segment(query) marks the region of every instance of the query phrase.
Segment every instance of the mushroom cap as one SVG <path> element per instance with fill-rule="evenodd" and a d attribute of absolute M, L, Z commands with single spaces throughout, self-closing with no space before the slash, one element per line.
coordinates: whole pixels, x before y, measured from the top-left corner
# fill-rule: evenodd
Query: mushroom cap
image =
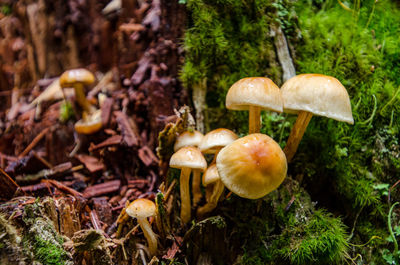
<path fill-rule="evenodd" d="M 150 200 L 144 198 L 140 198 L 138 199 L 137 199 L 131 203 L 129 205 L 126 209 L 126 213 L 130 216 L 134 218 L 145 218 L 156 215 L 156 207 L 154 203 Z"/>
<path fill-rule="evenodd" d="M 85 114 L 84 112 L 84 117 L 80 120 L 75 123 L 74 127 L 76 132 L 78 133 L 87 135 L 92 134 L 98 131 L 102 128 L 102 125 L 101 110 L 96 110 L 94 113 L 90 114 Z"/>
<path fill-rule="evenodd" d="M 300 111 L 307 111 L 315 115 L 323 116 L 352 124 L 354 123 L 349 96 L 347 91 L 340 81 L 333 77 L 320 74 L 302 74 L 291 78 L 284 83 L 281 89 L 282 96 L 284 103 L 284 108 L 285 112 L 293 113 L 297 113 Z"/>
<path fill-rule="evenodd" d="M 208 154 L 212 154 L 215 153 L 222 148 L 236 140 L 238 137 L 234 132 L 228 129 L 223 128 L 219 128 L 212 131 L 206 134 L 202 140 L 199 145 L 199 149 L 200 149 L 202 153 Z"/>
<path fill-rule="evenodd" d="M 190 146 L 186 147 L 184 147 L 180 149 L 175 153 L 172 156 L 170 160 L 170 167 L 177 168 L 184 168 L 199 169 L 203 171 L 207 169 L 207 163 L 204 157 L 198 148 Z"/>
<path fill-rule="evenodd" d="M 206 186 L 217 181 L 218 180 L 220 180 L 220 177 L 215 163 L 213 163 L 213 164 L 209 166 L 203 175 L 202 180 L 204 186 Z"/>
<path fill-rule="evenodd" d="M 63 87 L 69 87 L 73 86 L 74 83 L 83 83 L 84 85 L 88 85 L 94 83 L 95 79 L 94 75 L 89 71 L 83 68 L 78 68 L 80 69 L 74 69 L 65 71 L 60 77 L 60 86 Z"/>
<path fill-rule="evenodd" d="M 227 94 L 226 99 L 226 108 L 234 110 L 249 110 L 249 106 L 257 106 L 267 110 L 271 110 L 279 112 L 283 112 L 283 103 L 279 87 L 270 79 L 265 77 L 250 77 L 241 79 L 233 84 L 230 88 Z"/>
<path fill-rule="evenodd" d="M 190 146 L 199 146 L 200 143 L 203 138 L 203 134 L 200 132 L 195 130 L 192 132 L 186 131 L 179 135 L 176 140 L 174 146 L 174 150 L 175 152 L 181 148 L 183 147 Z"/>
<path fill-rule="evenodd" d="M 280 185 L 286 176 L 287 170 L 287 164 L 286 157 L 279 145 L 269 136 L 257 133 L 246 136 L 235 141 L 221 150 L 217 156 L 216 163 L 221 180 L 228 189 L 239 196 L 250 199 L 257 199 L 262 197 L 274 190 Z"/>

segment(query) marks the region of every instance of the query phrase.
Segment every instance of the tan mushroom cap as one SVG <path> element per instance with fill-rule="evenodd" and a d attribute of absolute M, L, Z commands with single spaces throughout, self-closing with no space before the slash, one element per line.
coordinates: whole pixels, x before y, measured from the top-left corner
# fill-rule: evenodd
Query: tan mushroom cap
<path fill-rule="evenodd" d="M 172 156 L 170 160 L 170 167 L 177 168 L 182 168 L 201 169 L 203 172 L 207 167 L 207 163 L 204 157 L 198 148 L 189 146 L 190 147 L 184 147 L 180 149 L 175 153 Z"/>
<path fill-rule="evenodd" d="M 207 169 L 203 175 L 202 181 L 204 186 L 206 186 L 217 181 L 218 180 L 220 180 L 220 177 L 215 163 L 211 165 L 207 168 Z"/>
<path fill-rule="evenodd" d="M 175 152 L 181 148 L 183 147 L 190 146 L 199 146 L 200 143 L 204 136 L 203 135 L 201 132 L 195 130 L 192 132 L 186 131 L 179 135 L 174 145 L 174 150 Z"/>
<path fill-rule="evenodd" d="M 82 119 L 75 123 L 74 127 L 76 131 L 76 132 L 87 135 L 92 134 L 98 131 L 102 128 L 102 125 L 101 110 L 96 110 L 94 113 L 90 114 L 84 114 L 84 116 Z"/>
<path fill-rule="evenodd" d="M 150 200 L 144 198 L 140 198 L 138 199 L 137 199 L 131 203 L 129 205 L 126 209 L 126 213 L 130 216 L 134 218 L 145 218 L 156 215 L 156 207 L 154 203 Z"/>
<path fill-rule="evenodd" d="M 212 131 L 206 134 L 202 140 L 199 145 L 199 149 L 200 149 L 202 153 L 208 154 L 212 154 L 215 153 L 220 149 L 236 140 L 238 137 L 234 132 L 228 129 L 223 128 L 219 128 Z"/>
<path fill-rule="evenodd" d="M 249 110 L 249 106 L 255 106 L 263 108 L 261 109 L 271 110 L 279 112 L 283 112 L 283 103 L 279 87 L 270 79 L 265 77 L 250 77 L 241 79 L 233 84 L 229 90 L 226 97 L 226 106 L 228 109 L 239 110 Z"/>
<path fill-rule="evenodd" d="M 297 113 L 300 111 L 307 111 L 315 115 L 323 116 L 352 124 L 354 123 L 349 96 L 347 91 L 340 81 L 333 77 L 320 74 L 302 74 L 291 78 L 284 83 L 281 89 L 282 96 L 284 103 L 284 108 L 285 112 L 293 113 Z"/>
<path fill-rule="evenodd" d="M 87 85 L 92 84 L 95 80 L 95 78 L 93 74 L 89 71 L 83 68 L 78 68 L 80 69 L 74 69 L 65 71 L 60 77 L 60 86 L 63 87 L 69 87 L 73 85 L 75 83 L 81 83 L 85 85 Z"/>
<path fill-rule="evenodd" d="M 267 135 L 256 133 L 244 137 L 237 140 L 225 147 L 220 151 L 216 161 L 218 171 L 222 181 L 226 187 L 234 193 L 242 197 L 250 199 L 257 199 L 262 197 L 274 190 L 280 185 L 286 176 L 287 170 L 287 163 L 285 155 L 279 145 L 271 138 Z"/>

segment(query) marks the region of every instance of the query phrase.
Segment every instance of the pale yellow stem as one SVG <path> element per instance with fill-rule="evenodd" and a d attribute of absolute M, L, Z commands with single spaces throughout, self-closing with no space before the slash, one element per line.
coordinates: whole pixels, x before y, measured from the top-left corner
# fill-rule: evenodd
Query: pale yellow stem
<path fill-rule="evenodd" d="M 260 132 L 261 124 L 260 118 L 261 108 L 256 106 L 249 106 L 249 134 L 255 133 L 259 133 Z"/>
<path fill-rule="evenodd" d="M 218 203 L 219 199 L 223 192 L 225 187 L 222 181 L 218 180 L 214 183 L 210 185 L 214 186 L 211 194 L 208 199 L 210 200 L 203 206 L 197 209 L 197 217 L 200 218 L 204 217 L 204 215 L 210 212 L 215 209 Z"/>
<path fill-rule="evenodd" d="M 190 195 L 189 182 L 191 170 L 190 168 L 182 168 L 181 170 L 180 181 L 180 185 L 181 205 L 181 220 L 183 224 L 185 224 L 190 221 L 191 217 L 191 206 Z"/>
<path fill-rule="evenodd" d="M 138 223 L 140 226 L 148 243 L 148 246 L 151 257 L 157 254 L 157 240 L 156 235 L 152 230 L 151 226 L 148 221 L 147 218 L 138 218 Z"/>
<path fill-rule="evenodd" d="M 200 201 L 202 197 L 201 188 L 201 183 L 200 185 L 201 179 L 201 174 L 200 170 L 196 169 L 194 169 L 193 172 L 192 188 L 193 196 L 193 205 L 196 206 Z"/>
<path fill-rule="evenodd" d="M 290 134 L 286 145 L 283 151 L 284 151 L 285 154 L 287 159 L 288 164 L 291 161 L 297 150 L 299 144 L 313 115 L 312 113 L 305 111 L 300 111 L 293 127 Z"/>
<path fill-rule="evenodd" d="M 75 95 L 76 100 L 81 107 L 83 111 L 87 112 L 88 113 L 92 113 L 93 109 L 93 108 L 89 102 L 86 98 L 86 96 L 84 92 L 84 88 L 83 84 L 79 83 L 76 83 L 72 86 L 74 87 Z"/>

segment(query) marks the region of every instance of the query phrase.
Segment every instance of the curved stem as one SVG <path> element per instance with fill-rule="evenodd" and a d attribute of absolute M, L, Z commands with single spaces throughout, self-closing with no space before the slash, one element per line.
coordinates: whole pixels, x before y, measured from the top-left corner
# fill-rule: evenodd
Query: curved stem
<path fill-rule="evenodd" d="M 138 223 L 140 226 L 144 234 L 144 235 L 148 242 L 149 252 L 150 250 L 150 255 L 152 256 L 156 255 L 157 251 L 157 240 L 156 235 L 152 230 L 151 226 L 148 221 L 147 218 L 138 218 Z"/>
<path fill-rule="evenodd" d="M 83 110 L 84 111 L 91 113 L 92 111 L 92 107 L 88 100 L 86 98 L 86 94 L 85 96 L 83 84 L 79 83 L 75 83 L 73 87 L 74 87 L 75 95 L 76 100 Z"/>
<path fill-rule="evenodd" d="M 311 119 L 313 114 L 309 112 L 305 111 L 300 111 L 293 127 L 290 134 L 286 145 L 283 151 L 284 151 L 285 154 L 287 159 L 288 164 L 292 159 L 297 150 L 298 146 Z"/>
<path fill-rule="evenodd" d="M 213 184 L 213 188 L 212 193 L 209 198 L 209 201 L 203 206 L 197 209 L 197 215 L 200 219 L 201 218 L 206 214 L 210 212 L 215 209 L 218 203 L 219 199 L 223 192 L 225 187 L 222 181 L 218 180 Z"/>
<path fill-rule="evenodd" d="M 182 168 L 180 178 L 180 185 L 181 205 L 181 220 L 183 224 L 185 224 L 190 221 L 191 217 L 191 205 L 190 198 L 189 181 L 191 170 L 190 168 Z"/>
<path fill-rule="evenodd" d="M 249 106 L 249 134 L 255 133 L 259 133 L 260 131 L 261 125 L 260 116 L 261 108 L 256 106 Z"/>
<path fill-rule="evenodd" d="M 200 185 L 201 179 L 201 174 L 200 170 L 196 169 L 194 169 L 193 172 L 192 188 L 193 196 L 193 204 L 194 206 L 198 204 L 202 197 L 201 188 L 201 183 Z"/>
<path fill-rule="evenodd" d="M 219 153 L 222 148 L 218 150 L 217 150 L 214 155 L 212 162 L 209 164 L 211 165 L 215 163 L 216 163 L 216 159 Z"/>

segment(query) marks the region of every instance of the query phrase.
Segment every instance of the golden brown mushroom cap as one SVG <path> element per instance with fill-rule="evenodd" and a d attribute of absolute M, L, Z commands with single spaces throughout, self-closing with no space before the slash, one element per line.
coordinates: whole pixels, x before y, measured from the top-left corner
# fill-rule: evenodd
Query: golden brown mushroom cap
<path fill-rule="evenodd" d="M 89 135 L 94 133 L 100 130 L 102 127 L 101 110 L 96 110 L 95 112 L 91 114 L 87 114 L 85 113 L 83 118 L 75 123 L 74 127 L 77 133 Z"/>
<path fill-rule="evenodd" d="M 219 176 L 217 168 L 215 163 L 211 165 L 207 168 L 207 169 L 203 175 L 202 180 L 204 186 L 206 186 L 212 183 L 218 181 L 216 180 L 220 180 L 220 176 Z"/>
<path fill-rule="evenodd" d="M 316 115 L 323 116 L 352 124 L 354 123 L 349 96 L 346 90 L 339 80 L 333 77 L 320 74 L 302 74 L 291 78 L 284 83 L 281 89 L 285 112 L 294 113 L 301 111 L 306 111 Z"/>
<path fill-rule="evenodd" d="M 199 169 L 203 171 L 207 168 L 207 163 L 204 157 L 198 148 L 189 146 L 190 147 L 184 147 L 180 149 L 175 153 L 172 156 L 170 160 L 170 167 L 177 168 L 184 168 Z"/>
<path fill-rule="evenodd" d="M 186 131 L 179 135 L 174 145 L 174 150 L 175 152 L 181 148 L 183 147 L 190 146 L 195 146 L 195 147 L 199 146 L 200 143 L 204 136 L 203 135 L 201 132 L 195 130 L 195 131 L 192 132 Z"/>
<path fill-rule="evenodd" d="M 261 198 L 278 187 L 282 182 L 286 176 L 287 168 L 287 163 L 285 155 L 279 145 L 271 138 L 266 135 L 257 133 L 246 136 L 235 141 L 221 150 L 218 155 L 216 162 L 218 170 L 221 180 L 228 189 L 241 197 L 252 199 Z"/>
<path fill-rule="evenodd" d="M 201 141 L 199 145 L 199 148 L 203 153 L 208 154 L 212 154 L 223 147 L 231 143 L 239 137 L 235 134 L 235 133 L 228 129 L 223 128 L 219 128 L 209 132 L 204 137 Z"/>
<path fill-rule="evenodd" d="M 254 106 L 261 107 L 261 109 L 271 110 L 279 112 L 283 112 L 283 103 L 279 88 L 271 79 L 263 77 L 250 77 L 241 79 L 233 84 L 229 90 L 226 97 L 226 106 L 228 109 L 239 110 L 249 110 L 249 106 Z"/>
<path fill-rule="evenodd" d="M 85 85 L 87 85 L 92 84 L 95 80 L 95 78 L 93 74 L 89 71 L 83 68 L 78 68 L 80 69 L 74 69 L 65 71 L 60 77 L 60 86 L 63 87 L 71 87 L 76 83 L 81 83 Z"/>
<path fill-rule="evenodd" d="M 156 215 L 156 207 L 154 203 L 150 200 L 143 198 L 139 198 L 129 204 L 128 208 L 126 208 L 126 213 L 130 216 L 134 218 L 145 218 Z"/>

